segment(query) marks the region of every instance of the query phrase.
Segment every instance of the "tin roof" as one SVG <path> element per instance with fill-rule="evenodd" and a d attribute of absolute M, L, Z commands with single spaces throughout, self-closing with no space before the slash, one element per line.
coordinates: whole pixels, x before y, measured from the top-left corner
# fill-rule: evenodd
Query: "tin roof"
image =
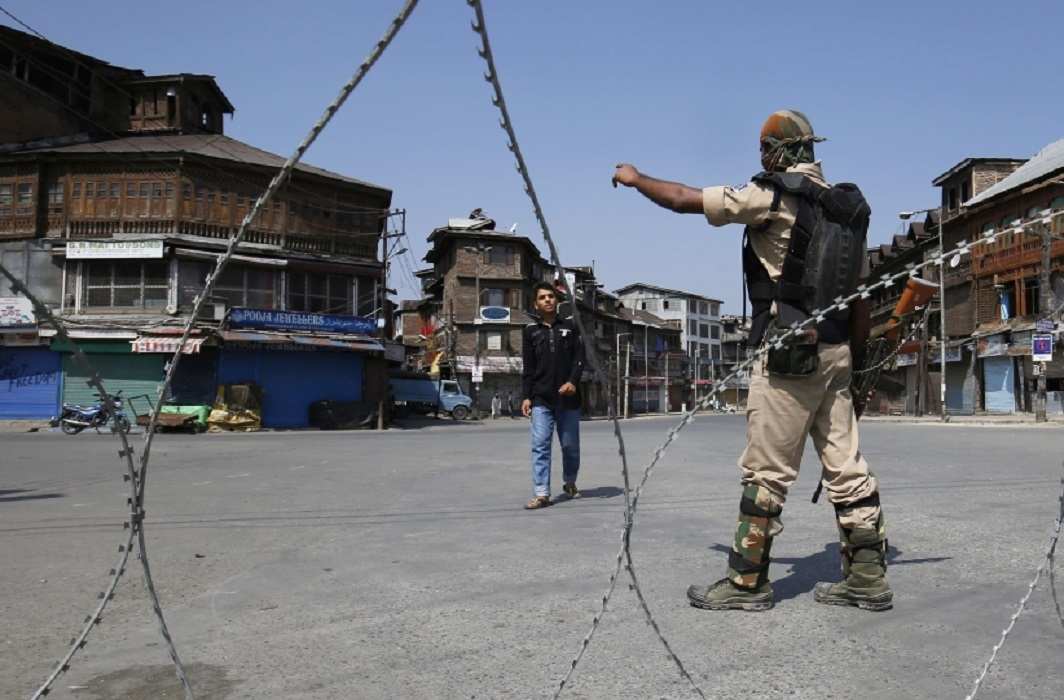
<path fill-rule="evenodd" d="M 284 157 L 258 148 L 224 135 L 214 134 L 183 134 L 179 135 L 143 135 L 69 145 L 34 148 L 12 152 L 8 155 L 18 155 L 42 153 L 101 155 L 109 154 L 180 155 L 195 155 L 278 170 L 287 161 Z M 297 171 L 378 190 L 391 192 L 385 187 L 303 163 L 294 166 Z"/>
<path fill-rule="evenodd" d="M 1044 147 L 1033 157 L 1009 175 L 997 183 L 964 202 L 962 206 L 969 207 L 977 205 L 1050 175 L 1056 172 L 1064 170 L 1064 139 L 1060 139 Z"/>

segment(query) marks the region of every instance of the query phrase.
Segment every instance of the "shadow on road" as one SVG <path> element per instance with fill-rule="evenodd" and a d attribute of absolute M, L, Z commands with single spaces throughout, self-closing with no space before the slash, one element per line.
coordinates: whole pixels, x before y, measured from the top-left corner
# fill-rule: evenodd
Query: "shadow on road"
<path fill-rule="evenodd" d="M 624 492 L 622 488 L 613 486 L 604 486 L 587 489 L 580 489 L 581 498 L 586 499 L 607 498 L 611 498 L 623 495 Z"/>
<path fill-rule="evenodd" d="M 0 489 L 0 503 L 5 502 L 12 502 L 32 500 L 51 499 L 65 497 L 65 494 L 53 492 L 45 493 L 34 493 L 32 489 Z"/>
<path fill-rule="evenodd" d="M 832 542 L 825 545 L 823 550 L 806 557 L 789 557 L 771 558 L 774 564 L 787 564 L 791 566 L 791 572 L 785 577 L 771 580 L 777 602 L 787 600 L 812 591 L 817 583 L 823 581 L 838 581 L 841 576 L 841 561 L 840 546 L 838 542 Z M 889 566 L 934 563 L 948 560 L 953 557 L 929 557 L 914 559 L 901 559 L 902 551 L 888 543 L 887 560 Z M 728 554 L 732 547 L 721 544 L 715 544 L 710 547 L 713 551 Z"/>

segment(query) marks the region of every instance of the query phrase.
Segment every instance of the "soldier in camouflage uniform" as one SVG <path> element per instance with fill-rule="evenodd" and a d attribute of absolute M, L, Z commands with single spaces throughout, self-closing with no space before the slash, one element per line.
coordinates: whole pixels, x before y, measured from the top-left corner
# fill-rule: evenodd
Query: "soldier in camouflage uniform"
<path fill-rule="evenodd" d="M 877 483 L 858 447 L 857 421 L 850 392 L 851 367 L 860 363 L 868 328 L 868 305 L 855 303 L 848 320 L 818 323 L 816 336 L 804 350 L 812 371 L 799 375 L 770 371 L 764 358 L 752 370 L 747 411 L 747 446 L 739 461 L 743 486 L 739 517 L 726 577 L 712 584 L 690 586 L 687 595 L 692 606 L 708 609 L 768 610 L 774 603 L 768 572 L 772 541 L 783 529 L 780 517 L 788 489 L 796 479 L 807 434 L 811 436 L 823 467 L 822 482 L 834 506 L 841 539 L 843 581 L 818 584 L 814 596 L 818 602 L 877 610 L 890 609 L 893 595 L 886 581 L 886 539 Z M 703 214 L 714 227 L 738 222 L 747 226 L 743 266 L 750 286 L 752 271 L 765 284 L 776 287 L 788 258 L 791 236 L 802 204 L 796 195 L 767 183 L 762 176 L 775 173 L 797 174 L 819 187 L 828 188 L 819 163 L 814 160 L 814 143 L 818 141 L 807 118 L 799 112 L 786 110 L 772 114 L 761 130 L 761 159 L 765 172 L 743 187 L 711 187 L 700 189 L 647 177 L 628 164 L 618 165 L 612 182 L 634 188 L 657 204 L 679 213 Z M 778 314 L 777 303 L 764 303 L 760 311 L 751 285 L 755 337 L 764 335 Z"/>

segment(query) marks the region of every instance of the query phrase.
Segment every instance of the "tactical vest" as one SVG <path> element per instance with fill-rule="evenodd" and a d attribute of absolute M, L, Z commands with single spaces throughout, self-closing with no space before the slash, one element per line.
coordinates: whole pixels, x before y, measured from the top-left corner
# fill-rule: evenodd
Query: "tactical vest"
<path fill-rule="evenodd" d="M 752 248 L 748 237 L 751 232 L 764 230 L 770 223 L 744 231 L 743 266 L 747 292 L 751 303 L 752 323 L 749 343 L 753 347 L 759 346 L 773 319 L 778 327 L 785 328 L 809 318 L 813 312 L 831 306 L 837 298 L 851 294 L 858 284 L 864 262 L 870 208 L 857 186 L 848 182 L 826 187 L 800 173 L 763 172 L 753 177 L 753 182 L 770 186 L 775 190 L 770 211 L 777 212 L 783 193 L 797 196 L 799 204 L 779 279 L 774 282 Z M 849 340 L 849 309 L 828 313 L 817 326 L 820 342 L 839 343 Z M 774 317 L 771 312 L 774 301 L 778 312 Z"/>

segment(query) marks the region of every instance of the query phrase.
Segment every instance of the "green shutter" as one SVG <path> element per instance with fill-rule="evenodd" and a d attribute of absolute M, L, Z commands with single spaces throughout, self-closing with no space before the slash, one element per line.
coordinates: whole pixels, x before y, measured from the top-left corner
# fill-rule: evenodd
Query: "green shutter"
<path fill-rule="evenodd" d="M 88 357 L 108 392 L 113 394 L 121 390 L 125 399 L 145 394 L 149 395 L 153 403 L 163 379 L 166 354 L 100 354 L 90 353 Z M 63 359 L 64 385 L 63 390 L 63 402 L 91 406 L 96 400 L 96 390 L 87 385 L 88 373 L 70 354 L 64 354 Z M 136 398 L 131 406 L 127 399 L 125 406 L 132 423 L 133 409 L 143 414 L 151 405 L 142 398 Z"/>

